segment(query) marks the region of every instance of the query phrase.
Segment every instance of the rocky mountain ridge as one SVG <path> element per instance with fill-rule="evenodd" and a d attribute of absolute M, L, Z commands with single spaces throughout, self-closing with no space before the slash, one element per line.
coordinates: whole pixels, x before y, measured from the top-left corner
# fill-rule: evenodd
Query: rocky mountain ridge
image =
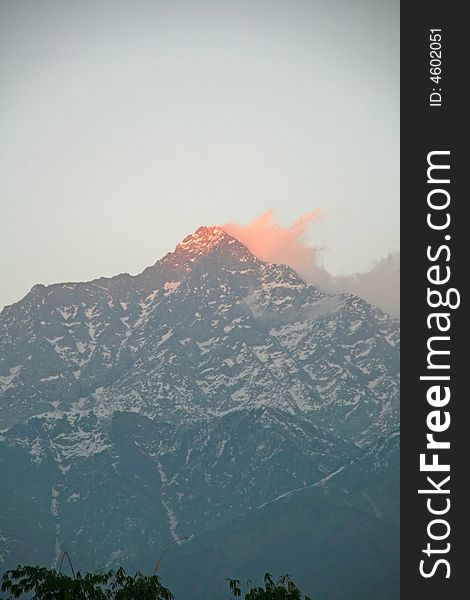
<path fill-rule="evenodd" d="M 1 491 L 0 562 L 6 565 L 17 558 L 54 563 L 65 547 L 90 568 L 127 564 L 134 567 L 184 535 L 188 547 L 207 532 L 215 531 L 236 519 L 314 488 L 327 495 L 352 493 L 356 479 L 365 485 L 396 463 L 399 404 L 399 329 L 397 321 L 351 294 L 326 294 L 303 281 L 290 267 L 260 261 L 246 247 L 217 227 L 202 227 L 182 241 L 174 250 L 136 276 L 124 275 L 87 282 L 37 286 L 23 299 L 0 313 L 0 468 L 3 480 L 10 483 Z"/>

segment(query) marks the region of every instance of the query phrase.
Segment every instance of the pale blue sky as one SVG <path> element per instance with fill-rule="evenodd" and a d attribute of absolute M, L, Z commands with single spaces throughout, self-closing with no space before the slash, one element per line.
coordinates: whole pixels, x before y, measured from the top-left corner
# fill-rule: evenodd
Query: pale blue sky
<path fill-rule="evenodd" d="M 333 275 L 367 270 L 376 260 L 399 247 L 399 5 L 398 0 L 250 1 L 189 2 L 0 0 L 0 307 L 21 298 L 35 283 L 81 280 L 127 271 L 135 274 L 156 260 L 197 227 L 234 221 L 246 223 L 273 207 L 280 223 L 287 225 L 304 213 L 320 207 L 324 217 L 311 229 L 310 242 L 325 246 L 324 263 Z"/>

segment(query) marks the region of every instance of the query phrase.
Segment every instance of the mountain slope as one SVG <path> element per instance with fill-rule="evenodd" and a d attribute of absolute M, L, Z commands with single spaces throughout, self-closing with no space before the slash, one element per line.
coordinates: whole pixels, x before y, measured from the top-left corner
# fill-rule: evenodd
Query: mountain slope
<path fill-rule="evenodd" d="M 264 572 L 271 572 L 275 577 L 287 572 L 304 592 L 317 600 L 396 600 L 399 596 L 399 533 L 397 488 L 399 481 L 399 472 L 395 466 L 385 470 L 365 488 L 353 493 L 330 494 L 326 489 L 312 488 L 278 502 L 267 505 L 255 513 L 249 513 L 201 536 L 191 544 L 175 547 L 162 560 L 160 571 L 163 579 L 175 593 L 177 598 L 205 599 L 209 589 L 213 598 L 229 598 L 226 578 L 238 578 L 244 583 L 249 580 L 260 583 Z M 180 577 L 183 569 L 186 577 Z"/>
<path fill-rule="evenodd" d="M 368 428 L 386 427 L 396 422 L 398 402 L 398 328 L 396 322 L 358 298 L 350 295 L 326 295 L 301 280 L 289 267 L 260 262 L 241 244 L 217 228 L 202 228 L 152 267 L 135 277 L 122 275 L 85 284 L 37 285 L 24 300 L 3 310 L 0 319 L 1 330 L 2 426 L 6 427 L 32 415 L 56 409 L 90 408 L 136 410 L 142 414 L 174 422 L 212 417 L 242 407 L 267 404 L 293 413 L 315 412 L 317 424 L 336 428 L 341 421 L 346 434 L 352 433 L 357 440 L 368 436 Z"/>
<path fill-rule="evenodd" d="M 0 313 L 0 477 L 9 484 L 1 490 L 0 533 L 0 563 L 11 565 L 14 561 L 54 563 L 65 547 L 79 559 L 82 569 L 123 565 L 135 569 L 154 561 L 163 550 L 182 536 L 191 538 L 181 549 L 189 554 L 205 539 L 220 539 L 234 523 L 253 523 L 253 531 L 262 531 L 254 523 L 268 511 L 286 503 L 297 507 L 297 498 L 321 495 L 321 510 L 334 510 L 338 503 L 352 519 L 345 493 L 363 498 L 359 510 L 369 515 L 371 504 L 361 492 L 380 483 L 389 469 L 394 467 L 399 405 L 399 323 L 359 298 L 349 294 L 328 295 L 303 281 L 290 267 L 263 262 L 219 227 L 199 228 L 170 253 L 137 276 L 124 275 L 87 282 L 37 286 L 23 299 Z M 374 519 L 393 529 L 397 513 L 378 518 L 386 510 L 375 501 Z M 368 523 L 362 530 L 357 544 L 367 544 Z"/>

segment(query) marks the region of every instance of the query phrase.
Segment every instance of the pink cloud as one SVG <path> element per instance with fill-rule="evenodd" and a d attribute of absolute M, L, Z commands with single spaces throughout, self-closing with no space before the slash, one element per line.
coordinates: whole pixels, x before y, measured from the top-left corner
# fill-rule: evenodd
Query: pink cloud
<path fill-rule="evenodd" d="M 377 261 L 373 268 L 367 272 L 333 277 L 320 265 L 321 247 L 307 243 L 306 236 L 312 224 L 321 217 L 321 211 L 317 209 L 303 215 L 288 227 L 284 227 L 275 222 L 273 215 L 274 211 L 270 210 L 260 215 L 251 223 L 247 225 L 231 222 L 221 226 L 225 231 L 247 246 L 252 253 L 266 261 L 289 265 L 307 281 L 326 291 L 337 292 L 353 292 L 392 315 L 399 316 L 399 253 L 395 252 Z"/>
<path fill-rule="evenodd" d="M 266 261 L 278 263 L 287 264 L 296 270 L 300 275 L 316 268 L 318 254 L 321 250 L 310 245 L 306 242 L 305 237 L 308 232 L 310 225 L 320 217 L 321 211 L 317 209 L 303 215 L 288 227 L 283 227 L 274 221 L 273 210 L 267 211 L 256 218 L 252 223 L 245 225 L 232 222 L 221 226 L 225 231 L 247 246 L 253 254 Z"/>

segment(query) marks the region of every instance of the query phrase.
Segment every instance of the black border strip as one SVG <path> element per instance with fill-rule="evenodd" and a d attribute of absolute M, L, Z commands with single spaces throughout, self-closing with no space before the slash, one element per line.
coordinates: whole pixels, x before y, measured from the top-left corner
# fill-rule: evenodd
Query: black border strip
<path fill-rule="evenodd" d="M 401 596 L 402 600 L 462 598 L 467 587 L 466 548 L 467 510 L 470 511 L 470 501 L 464 492 L 467 480 L 470 434 L 470 424 L 467 417 L 470 400 L 464 386 L 464 372 L 468 370 L 469 354 L 466 348 L 466 307 L 468 270 L 466 263 L 469 254 L 465 242 L 469 227 L 464 217 L 470 198 L 463 185 L 467 172 L 464 139 L 468 118 L 464 109 L 465 95 L 464 88 L 468 87 L 468 67 L 464 70 L 464 45 L 469 36 L 465 28 L 462 3 L 429 0 L 401 4 L 401 308 L 402 343 L 401 360 L 402 369 L 401 406 L 402 455 L 401 464 Z M 450 463 L 450 473 L 434 473 L 436 483 L 449 474 L 450 494 L 432 496 L 435 508 L 445 507 L 447 496 L 452 504 L 445 516 L 451 528 L 448 537 L 441 541 L 430 540 L 427 533 L 428 524 L 434 517 L 427 510 L 427 495 L 418 495 L 418 489 L 428 487 L 425 476 L 434 474 L 420 472 L 419 455 L 426 451 L 427 415 L 433 409 L 427 401 L 426 394 L 431 382 L 418 379 L 431 373 L 450 376 L 451 399 L 442 412 L 449 410 L 451 421 L 449 429 L 435 438 L 450 441 L 451 449 L 439 451 L 439 461 Z M 450 313 L 451 326 L 448 332 L 450 355 L 440 357 L 442 363 L 450 363 L 450 370 L 427 370 L 427 340 L 437 331 L 428 329 L 426 318 L 433 311 L 427 303 L 427 269 L 437 263 L 451 268 L 451 281 L 440 288 L 453 287 L 460 291 L 461 303 L 458 309 L 436 309 Z M 449 150 L 450 183 L 441 185 L 450 193 L 450 226 L 444 231 L 432 230 L 426 223 L 428 211 L 427 196 L 433 184 L 427 182 L 427 153 L 438 150 Z M 442 79 L 436 84 L 430 80 L 430 29 L 442 29 Z M 428 244 L 434 249 L 447 243 L 452 254 L 447 263 L 445 250 L 435 263 L 431 262 L 426 255 Z M 439 564 L 433 577 L 425 578 L 419 573 L 420 561 L 425 559 L 425 571 L 429 572 L 438 558 L 448 559 L 450 567 L 450 578 L 445 564 Z M 433 87 L 442 89 L 442 106 L 429 106 L 429 97 Z M 449 552 L 428 557 L 422 552 L 430 541 L 433 548 L 443 549 L 450 542 Z M 432 530 L 435 535 L 445 534 L 445 525 L 436 525 Z M 445 211 L 440 211 L 438 216 L 443 218 Z"/>

